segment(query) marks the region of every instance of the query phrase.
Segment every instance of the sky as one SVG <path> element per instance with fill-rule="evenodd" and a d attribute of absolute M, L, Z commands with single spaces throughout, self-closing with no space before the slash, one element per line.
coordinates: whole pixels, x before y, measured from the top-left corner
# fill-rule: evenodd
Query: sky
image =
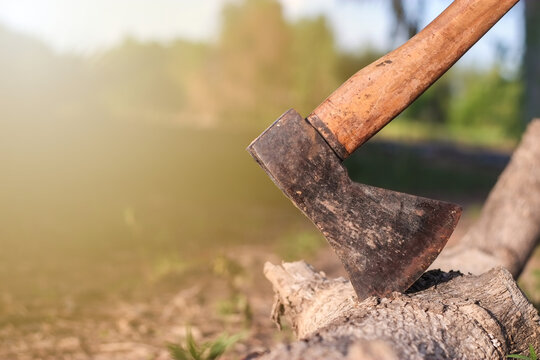
<path fill-rule="evenodd" d="M 141 40 L 166 42 L 180 37 L 193 40 L 208 41 L 215 39 L 219 29 L 219 21 L 221 8 L 225 2 L 238 0 L 0 0 L 0 24 L 11 29 L 38 37 L 60 53 L 90 54 L 114 46 L 129 36 Z M 383 50 L 388 50 L 397 45 L 389 39 L 391 19 L 387 1 L 373 0 L 280 0 L 285 16 L 292 21 L 305 17 L 324 15 L 328 18 L 339 46 L 344 49 L 353 51 L 367 45 Z M 521 55 L 523 42 L 522 5 L 517 5 L 460 61 L 466 64 L 480 66 L 492 63 L 496 57 L 496 44 L 502 43 L 510 56 L 506 62 L 509 67 L 518 62 Z M 424 23 L 428 23 L 450 4 L 451 0 L 428 0 L 426 4 Z M 415 5 L 418 1 L 410 0 L 408 4 Z"/>

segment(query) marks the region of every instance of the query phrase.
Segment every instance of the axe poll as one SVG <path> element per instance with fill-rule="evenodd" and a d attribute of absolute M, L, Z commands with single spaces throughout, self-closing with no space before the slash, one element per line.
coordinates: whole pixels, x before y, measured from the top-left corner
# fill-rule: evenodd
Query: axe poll
<path fill-rule="evenodd" d="M 394 291 L 405 291 L 429 266 L 439 254 L 456 226 L 461 214 L 461 207 L 453 204 L 373 187 L 352 182 L 342 164 L 343 160 L 391 121 L 441 76 L 519 0 L 456 0 L 425 28 L 403 45 L 354 74 L 310 114 L 305 119 L 291 108 L 248 146 L 248 151 L 282 191 L 316 226 L 326 238 L 342 262 L 360 300 L 373 295 L 384 296 Z"/>

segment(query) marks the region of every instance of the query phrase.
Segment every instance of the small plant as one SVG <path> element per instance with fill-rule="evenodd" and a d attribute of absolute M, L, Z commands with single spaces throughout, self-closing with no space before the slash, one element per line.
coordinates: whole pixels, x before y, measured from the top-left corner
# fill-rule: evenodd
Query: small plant
<path fill-rule="evenodd" d="M 240 293 L 236 293 L 231 296 L 227 299 L 222 300 L 217 303 L 218 314 L 222 316 L 235 315 L 241 315 L 244 321 L 244 326 L 249 326 L 253 320 L 253 316 L 251 307 L 249 302 L 246 296 Z"/>
<path fill-rule="evenodd" d="M 237 261 L 226 256 L 218 256 L 213 263 L 213 270 L 214 274 L 224 279 L 227 285 L 229 294 L 228 298 L 222 300 L 217 303 L 217 308 L 219 316 L 237 315 L 241 315 L 244 321 L 244 325 L 247 327 L 251 325 L 252 319 L 252 313 L 250 304 L 245 294 L 243 294 L 241 289 L 248 283 L 248 273 L 244 267 Z"/>
<path fill-rule="evenodd" d="M 172 360 L 215 360 L 221 357 L 229 347 L 238 341 L 243 337 L 241 334 L 230 336 L 223 334 L 213 341 L 205 342 L 201 344 L 197 344 L 192 335 L 191 331 L 187 330 L 186 341 L 185 347 L 179 344 L 169 344 L 168 347 Z"/>
<path fill-rule="evenodd" d="M 246 283 L 247 279 L 247 272 L 245 268 L 237 261 L 227 256 L 219 256 L 214 259 L 212 269 L 213 273 L 218 276 L 225 280 L 229 288 L 235 292 L 238 291 L 241 286 Z"/>
<path fill-rule="evenodd" d="M 538 360 L 535 350 L 532 345 L 529 345 L 529 354 L 528 356 L 522 355 L 517 354 L 507 355 L 508 358 L 520 359 L 529 360 Z"/>

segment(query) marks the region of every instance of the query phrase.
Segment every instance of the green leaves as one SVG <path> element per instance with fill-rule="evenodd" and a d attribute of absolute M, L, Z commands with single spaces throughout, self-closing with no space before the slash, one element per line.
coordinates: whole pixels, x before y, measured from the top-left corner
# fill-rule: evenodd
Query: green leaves
<path fill-rule="evenodd" d="M 521 359 L 528 360 L 538 360 L 537 354 L 536 354 L 535 350 L 532 345 L 529 345 L 529 354 L 528 356 L 522 355 L 517 354 L 507 355 L 507 358 Z"/>
<path fill-rule="evenodd" d="M 168 347 L 172 360 L 215 360 L 222 356 L 229 347 L 238 341 L 243 337 L 243 334 L 238 334 L 231 336 L 229 336 L 225 333 L 219 336 L 216 340 L 202 343 L 203 344 L 198 344 L 193 337 L 192 332 L 188 330 L 186 337 L 186 341 L 185 345 L 177 344 L 169 344 Z"/>

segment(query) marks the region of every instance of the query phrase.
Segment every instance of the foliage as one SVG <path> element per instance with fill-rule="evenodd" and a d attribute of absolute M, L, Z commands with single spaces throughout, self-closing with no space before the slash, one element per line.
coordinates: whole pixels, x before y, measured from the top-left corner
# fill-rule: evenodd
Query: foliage
<path fill-rule="evenodd" d="M 287 234 L 280 238 L 278 244 L 278 251 L 281 257 L 286 261 L 296 261 L 302 258 L 308 258 L 314 256 L 318 250 L 320 250 L 326 243 L 324 239 L 317 232 L 304 230 L 305 231 L 295 231 Z"/>
<path fill-rule="evenodd" d="M 229 336 L 227 334 L 223 334 L 213 341 L 205 342 L 199 345 L 194 339 L 192 333 L 188 330 L 185 343 L 184 345 L 178 344 L 169 344 L 168 347 L 170 354 L 173 360 L 215 360 L 221 357 L 229 347 L 240 340 L 244 336 L 240 334 Z"/>
<path fill-rule="evenodd" d="M 283 17 L 281 6 L 275 0 L 246 0 L 242 2 L 227 5 L 223 13 L 223 25 L 219 44 L 216 52 L 218 60 L 216 66 L 219 81 L 214 82 L 220 99 L 217 105 L 220 119 L 245 126 L 260 121 L 266 125 L 268 118 L 275 118 L 294 103 L 300 112 L 308 112 L 339 84 L 335 76 L 337 54 L 333 37 L 324 18 L 306 19 L 294 24 L 287 23 Z"/>
<path fill-rule="evenodd" d="M 517 138 L 522 133 L 523 127 L 520 102 L 522 97 L 523 85 L 519 80 L 508 80 L 503 77 L 499 69 L 495 68 L 486 73 L 466 73 L 456 86 L 454 98 L 448 110 L 448 118 L 451 128 L 458 129 L 482 129 L 486 131 L 496 129 L 503 134 L 509 134 Z"/>
<path fill-rule="evenodd" d="M 448 118 L 449 108 L 452 101 L 451 90 L 453 78 L 449 75 L 446 75 L 442 77 L 435 83 L 421 96 L 404 111 L 404 117 L 418 121 L 428 126 L 433 123 L 438 124 L 444 124 L 448 122 Z"/>
<path fill-rule="evenodd" d="M 534 348 L 532 345 L 529 345 L 529 354 L 528 356 L 522 355 L 517 354 L 507 355 L 507 358 L 521 359 L 528 360 L 536 360 L 538 359 Z"/>
<path fill-rule="evenodd" d="M 368 48 L 363 48 L 354 53 L 348 52 L 338 53 L 338 65 L 337 74 L 339 82 L 342 83 L 345 81 L 360 69 L 361 69 L 375 61 L 384 54 L 371 47 L 366 47 Z"/>
<path fill-rule="evenodd" d="M 200 126 L 254 127 L 259 129 L 291 106 L 306 115 L 349 76 L 381 55 L 372 49 L 360 49 L 352 54 L 339 51 L 325 17 L 317 17 L 291 22 L 285 20 L 279 3 L 274 0 L 244 0 L 227 4 L 223 10 L 220 35 L 216 42 L 207 44 L 178 40 L 166 44 L 146 43 L 127 38 L 120 46 L 88 58 L 75 58 L 57 55 L 35 40 L 0 29 L 0 48 L 10 49 L 0 61 L 0 73 L 4 81 L 0 85 L 0 114 L 4 122 L 21 118 L 58 117 L 80 122 L 90 121 L 80 115 L 87 113 L 106 119 L 195 125 Z M 447 133 L 456 129 L 480 129 L 518 137 L 521 127 L 519 119 L 523 85 L 516 75 L 506 80 L 497 68 L 487 72 L 471 70 L 463 74 L 454 70 L 443 77 L 405 112 L 405 117 L 425 123 L 443 124 Z M 39 58 L 37 65 L 28 58 Z M 25 107 L 29 102 L 35 106 Z"/>

